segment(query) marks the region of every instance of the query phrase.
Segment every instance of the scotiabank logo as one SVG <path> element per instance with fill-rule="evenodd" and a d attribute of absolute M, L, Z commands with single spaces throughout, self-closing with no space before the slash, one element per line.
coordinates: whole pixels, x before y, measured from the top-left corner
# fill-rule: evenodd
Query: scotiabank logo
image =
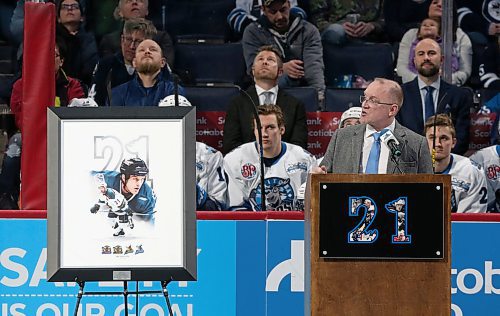
<path fill-rule="evenodd" d="M 493 261 L 484 261 L 484 270 L 480 271 L 473 268 L 468 268 L 460 270 L 454 269 L 451 270 L 452 278 L 451 294 L 455 294 L 459 292 L 470 295 L 476 294 L 482 292 L 485 294 L 500 294 L 500 269 L 493 268 Z M 495 287 L 494 280 L 496 280 L 497 287 Z"/>

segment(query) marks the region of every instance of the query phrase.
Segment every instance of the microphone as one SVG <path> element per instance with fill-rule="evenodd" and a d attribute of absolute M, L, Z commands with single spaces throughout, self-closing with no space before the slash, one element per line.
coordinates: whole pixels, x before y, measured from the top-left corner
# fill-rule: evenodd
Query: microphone
<path fill-rule="evenodd" d="M 256 104 L 252 98 L 248 93 L 248 92 L 242 89 L 238 85 L 234 85 L 241 93 L 247 97 L 253 106 L 253 112 L 256 123 L 257 132 L 258 136 L 259 154 L 260 166 L 260 175 L 261 197 L 261 211 L 266 211 L 265 186 L 264 163 L 262 140 L 262 127 Z"/>
<path fill-rule="evenodd" d="M 179 106 L 179 77 L 175 74 L 173 73 L 169 74 L 173 77 L 174 85 L 174 94 L 175 106 Z"/>
<path fill-rule="evenodd" d="M 383 142 L 390 149 L 391 155 L 395 157 L 399 157 L 401 156 L 401 152 L 399 148 L 399 142 L 392 132 L 388 129 L 380 138 L 381 142 Z"/>

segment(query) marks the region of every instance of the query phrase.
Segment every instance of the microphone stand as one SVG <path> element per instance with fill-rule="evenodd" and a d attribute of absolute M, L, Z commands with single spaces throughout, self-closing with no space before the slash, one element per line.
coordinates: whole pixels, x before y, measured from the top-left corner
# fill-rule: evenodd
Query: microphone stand
<path fill-rule="evenodd" d="M 399 164 L 396 157 L 397 157 L 391 149 L 390 157 L 392 161 L 393 161 L 395 165 L 397 170 L 398 170 L 400 174 L 404 174 L 401 169 L 400 170 Z"/>
<path fill-rule="evenodd" d="M 175 106 L 179 106 L 179 91 L 178 84 L 179 78 L 176 74 L 172 73 L 171 74 L 172 78 L 173 76 L 174 82 L 174 100 Z"/>
<path fill-rule="evenodd" d="M 431 155 L 432 163 L 433 173 L 435 173 L 436 165 L 436 123 L 437 113 L 434 114 L 433 127 L 433 136 L 434 134 L 432 145 L 432 150 Z M 438 103 L 437 107 L 436 108 L 436 113 L 439 108 L 441 104 L 445 98 L 447 94 L 447 92 L 446 92 Z"/>
<path fill-rule="evenodd" d="M 253 112 L 256 123 L 258 138 L 259 159 L 260 161 L 260 175 L 261 197 L 261 210 L 266 212 L 265 195 L 265 181 L 263 155 L 262 136 L 262 132 L 261 127 L 262 129 L 260 118 L 258 114 L 257 106 L 254 101 L 248 93 L 237 85 L 234 86 L 241 92 L 249 99 L 253 106 Z"/>

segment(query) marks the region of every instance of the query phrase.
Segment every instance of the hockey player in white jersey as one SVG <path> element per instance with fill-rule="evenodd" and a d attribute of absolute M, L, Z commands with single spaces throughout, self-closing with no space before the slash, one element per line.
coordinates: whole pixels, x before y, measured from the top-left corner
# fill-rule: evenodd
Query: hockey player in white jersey
<path fill-rule="evenodd" d="M 488 184 L 488 212 L 500 212 L 500 145 L 494 145 L 482 149 L 473 154 L 470 159 L 476 162 L 481 165 L 486 177 Z"/>
<path fill-rule="evenodd" d="M 425 132 L 430 151 L 432 151 L 434 142 L 435 150 L 435 174 L 451 174 L 452 194 L 451 200 L 452 208 L 451 212 L 464 213 L 482 213 L 486 212 L 487 206 L 487 183 L 484 174 L 479 165 L 468 158 L 455 154 L 451 154 L 451 149 L 456 145 L 455 130 L 451 118 L 445 114 L 438 114 L 427 119 L 425 126 Z"/>
<path fill-rule="evenodd" d="M 265 185 L 265 200 L 266 210 L 286 211 L 297 210 L 303 210 L 304 204 L 297 197 L 301 185 L 306 182 L 308 173 L 312 167 L 317 166 L 316 159 L 301 147 L 280 141 L 284 131 L 284 119 L 280 108 L 275 105 L 265 105 L 257 107 L 262 127 L 262 137 L 264 161 Z M 228 177 L 229 206 L 231 210 L 248 210 L 261 211 L 261 196 L 259 146 L 256 141 L 239 146 L 225 156 L 224 164 Z M 255 133 L 257 139 L 257 129 Z"/>
<path fill-rule="evenodd" d="M 115 230 L 113 236 L 121 236 L 125 235 L 125 227 L 132 229 L 134 228 L 132 217 L 132 210 L 129 208 L 128 203 L 124 196 L 116 190 L 107 187 L 106 181 L 103 173 L 99 173 L 94 176 L 94 180 L 99 191 L 99 196 L 98 201 L 90 210 L 91 213 L 95 214 L 100 210 L 109 212 L 115 214 L 109 218 L 112 219 L 112 228 Z"/>
<path fill-rule="evenodd" d="M 196 160 L 197 200 L 197 210 L 223 210 L 226 208 L 227 194 L 227 181 L 224 169 L 222 154 L 213 148 L 201 142 L 196 142 Z M 175 106 L 175 95 L 169 95 L 159 102 L 159 106 Z M 178 106 L 193 106 L 184 96 L 178 95 Z"/>

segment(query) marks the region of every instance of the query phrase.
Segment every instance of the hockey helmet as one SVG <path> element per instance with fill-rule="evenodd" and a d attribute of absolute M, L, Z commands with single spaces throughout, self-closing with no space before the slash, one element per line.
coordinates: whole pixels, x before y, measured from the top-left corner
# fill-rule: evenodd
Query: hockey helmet
<path fill-rule="evenodd" d="M 98 106 L 94 99 L 90 98 L 73 98 L 69 104 L 68 107 L 98 107 Z"/>
<path fill-rule="evenodd" d="M 165 106 L 175 106 L 175 95 L 170 95 L 166 97 L 159 102 L 158 106 L 162 107 Z M 181 95 L 178 95 L 179 105 L 180 106 L 192 106 L 188 99 Z"/>
<path fill-rule="evenodd" d="M 131 175 L 138 176 L 145 176 L 148 174 L 149 170 L 147 166 L 143 160 L 139 158 L 132 158 L 128 159 L 124 159 L 120 167 L 120 172 L 123 174 L 131 176 Z"/>
<path fill-rule="evenodd" d="M 362 108 L 360 107 L 352 107 L 342 113 L 341 119 L 339 125 L 341 128 L 343 125 L 344 121 L 350 118 L 355 118 L 360 119 L 362 111 Z"/>

